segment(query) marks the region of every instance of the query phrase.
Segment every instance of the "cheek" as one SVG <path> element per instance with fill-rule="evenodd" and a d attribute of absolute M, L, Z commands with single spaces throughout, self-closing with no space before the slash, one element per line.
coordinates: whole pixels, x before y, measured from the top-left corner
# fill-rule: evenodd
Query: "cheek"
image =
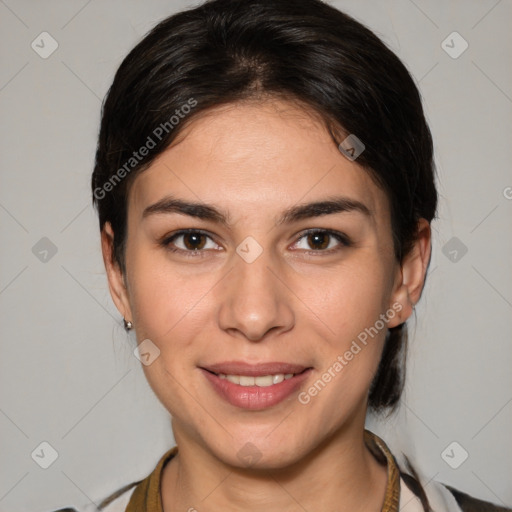
<path fill-rule="evenodd" d="M 195 331 L 200 332 L 205 323 L 205 319 L 208 315 L 208 294 L 215 285 L 214 274 L 205 272 L 198 275 L 183 267 L 183 270 L 169 264 L 164 255 L 155 255 L 142 250 L 134 252 L 131 261 L 132 274 L 131 285 L 131 303 L 138 337 L 151 339 L 160 349 L 163 353 L 170 350 L 180 350 L 186 347 L 188 340 L 193 340 Z"/>
<path fill-rule="evenodd" d="M 331 280 L 322 293 L 318 292 L 315 300 L 323 322 L 328 325 L 328 335 L 317 341 L 315 350 L 319 364 L 316 377 L 308 388 L 304 389 L 298 398 L 299 402 L 308 413 L 308 418 L 321 418 L 322 427 L 318 427 L 318 422 L 312 422 L 319 428 L 334 432 L 348 418 L 361 413 L 361 408 L 365 401 L 380 360 L 387 329 L 378 322 L 383 310 L 381 298 L 372 279 L 366 279 L 369 274 L 359 275 L 354 272 L 335 280 Z"/>
<path fill-rule="evenodd" d="M 318 313 L 328 326 L 332 335 L 346 341 L 349 338 L 355 337 L 366 328 L 372 326 L 387 307 L 390 291 L 387 286 L 386 272 L 381 263 L 372 258 L 365 259 L 361 257 L 328 273 L 323 272 L 308 279 L 310 285 L 307 289 L 307 303 Z"/>
<path fill-rule="evenodd" d="M 153 255 L 141 252 L 133 256 L 131 263 L 134 277 L 131 282 L 131 301 L 138 342 L 148 339 L 158 347 L 159 354 L 151 364 L 142 366 L 147 380 L 157 397 L 168 410 L 179 411 L 191 421 L 194 416 L 190 403 L 190 393 L 194 396 L 199 395 L 199 391 L 194 389 L 195 382 L 191 377 L 190 370 L 197 362 L 198 355 L 201 351 L 197 344 L 212 312 L 208 309 L 212 306 L 208 298 L 216 281 L 211 273 L 198 275 L 178 271 L 167 262 Z M 186 393 L 183 386 L 186 382 Z"/>
<path fill-rule="evenodd" d="M 372 257 L 362 258 L 337 269 L 329 275 L 319 276 L 314 286 L 308 286 L 308 304 L 326 326 L 324 343 L 318 343 L 317 348 L 322 369 L 320 377 L 323 382 L 332 382 L 333 400 L 346 399 L 348 394 L 360 395 L 364 393 L 378 367 L 387 330 L 386 320 L 382 320 L 389 308 L 388 302 L 390 290 L 387 284 L 386 270 L 377 258 Z M 325 371 L 330 373 L 322 378 Z"/>

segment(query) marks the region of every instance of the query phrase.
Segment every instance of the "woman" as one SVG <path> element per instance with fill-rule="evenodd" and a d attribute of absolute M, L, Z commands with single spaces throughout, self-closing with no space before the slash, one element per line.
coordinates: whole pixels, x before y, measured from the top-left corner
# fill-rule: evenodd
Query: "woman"
<path fill-rule="evenodd" d="M 435 218 L 437 202 L 431 139 L 415 84 L 398 58 L 371 32 L 350 17 L 317 0 L 215 0 L 163 20 L 130 53 L 119 68 L 104 105 L 92 186 L 100 222 L 102 249 L 111 294 L 128 330 L 134 328 L 144 372 L 157 397 L 170 413 L 177 446 L 163 455 L 152 474 L 113 493 L 98 508 L 105 511 L 330 510 L 346 511 L 505 510 L 435 482 L 422 487 L 412 466 L 400 468 L 384 441 L 364 428 L 367 411 L 390 412 L 399 404 L 404 378 L 406 323 L 422 293 L 431 253 L 431 221 Z"/>

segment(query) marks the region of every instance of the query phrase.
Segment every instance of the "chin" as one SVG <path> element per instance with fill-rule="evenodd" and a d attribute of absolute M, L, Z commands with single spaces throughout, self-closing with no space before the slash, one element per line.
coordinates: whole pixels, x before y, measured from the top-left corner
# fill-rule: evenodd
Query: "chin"
<path fill-rule="evenodd" d="M 287 467 L 296 463 L 303 455 L 300 447 L 304 449 L 304 443 L 297 443 L 288 437 L 286 445 L 280 440 L 272 440 L 267 437 L 268 432 L 259 437 L 254 435 L 250 436 L 242 436 L 236 439 L 229 439 L 225 445 L 211 451 L 215 456 L 226 464 L 241 469 L 247 469 L 256 471 L 275 470 Z"/>

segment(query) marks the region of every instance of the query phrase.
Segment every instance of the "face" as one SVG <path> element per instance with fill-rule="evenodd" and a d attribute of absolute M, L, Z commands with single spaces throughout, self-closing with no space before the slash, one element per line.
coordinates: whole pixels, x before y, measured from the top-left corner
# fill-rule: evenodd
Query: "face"
<path fill-rule="evenodd" d="M 369 387 L 379 362 L 387 329 L 403 322 L 410 313 L 410 287 L 425 268 L 411 267 L 409 283 L 403 283 L 403 268 L 394 260 L 388 199 L 362 168 L 342 155 L 318 120 L 292 104 L 275 100 L 267 103 L 239 104 L 218 108 L 192 121 L 178 140 L 135 179 L 129 193 L 125 280 L 116 267 L 107 267 L 112 295 L 120 312 L 134 323 L 138 344 L 145 340 L 149 364 L 143 366 L 148 382 L 173 419 L 173 429 L 178 444 L 190 442 L 230 465 L 241 466 L 244 449 L 258 453 L 255 465 L 277 468 L 299 460 L 342 429 L 363 429 Z M 104 232 L 104 255 L 111 247 Z M 223 378 L 221 374 L 242 375 L 239 385 L 236 377 Z"/>

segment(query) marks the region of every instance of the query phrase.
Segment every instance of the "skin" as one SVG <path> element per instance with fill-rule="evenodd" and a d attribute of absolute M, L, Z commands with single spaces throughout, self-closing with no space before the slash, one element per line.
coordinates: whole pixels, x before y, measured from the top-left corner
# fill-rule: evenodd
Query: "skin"
<path fill-rule="evenodd" d="M 341 154 L 318 119 L 306 109 L 280 99 L 223 106 L 194 118 L 172 145 L 135 179 L 129 193 L 125 276 L 112 258 L 113 232 L 108 222 L 102 232 L 102 247 L 111 295 L 121 315 L 133 322 L 138 343 L 148 338 L 160 349 L 160 356 L 143 369 L 152 389 L 171 415 L 178 453 L 164 469 L 161 486 L 164 511 L 195 510 L 300 511 L 306 510 L 381 511 L 387 480 L 386 467 L 378 464 L 364 444 L 363 435 L 369 387 L 379 363 L 386 332 L 385 327 L 307 404 L 299 403 L 296 393 L 277 405 L 257 412 L 234 407 L 218 396 L 198 367 L 234 359 L 251 362 L 284 361 L 314 367 L 301 391 L 307 390 L 350 346 L 353 340 L 390 308 L 401 309 L 386 325 L 392 327 L 407 320 L 421 295 L 431 250 L 431 228 L 424 218 L 419 222 L 417 241 L 401 265 L 394 259 L 388 198 L 362 168 Z M 369 218 L 356 210 L 308 218 L 289 224 L 276 225 L 276 220 L 289 206 L 327 199 L 335 193 L 363 202 L 373 215 Z M 226 226 L 176 213 L 161 213 L 142 217 L 143 210 L 169 194 L 186 200 L 206 202 L 225 212 L 231 224 Z M 324 244 L 301 234 L 308 228 L 337 230 L 351 238 L 350 247 L 329 236 Z M 256 260 L 247 264 L 235 250 L 248 235 L 254 238 L 264 250 Z M 210 235 L 194 240 L 181 235 L 165 248 L 158 241 L 184 228 L 202 229 Z M 236 453 L 249 441 L 262 453 L 260 459 L 248 469 Z M 199 246 L 193 257 L 171 252 L 172 247 L 191 252 Z"/>

